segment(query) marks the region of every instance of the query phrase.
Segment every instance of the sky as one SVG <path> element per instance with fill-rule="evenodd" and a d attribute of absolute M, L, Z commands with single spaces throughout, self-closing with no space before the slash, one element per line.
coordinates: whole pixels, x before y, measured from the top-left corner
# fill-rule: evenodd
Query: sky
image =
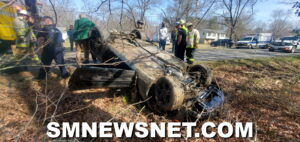
<path fill-rule="evenodd" d="M 294 14 L 293 13 L 291 9 L 292 9 L 292 5 L 290 5 L 282 2 L 287 1 L 285 0 L 261 0 L 263 1 L 259 1 L 254 8 L 255 13 L 254 18 L 257 21 L 261 21 L 268 24 L 271 20 L 271 15 L 274 10 L 279 10 L 290 11 L 291 13 L 291 17 L 290 15 L 289 20 L 293 21 L 296 24 L 294 25 L 299 25 L 300 23 L 300 17 L 298 17 Z M 154 23 L 160 23 L 157 21 L 160 21 L 160 14 L 161 12 L 159 8 L 155 8 L 155 11 L 152 13 L 147 13 L 148 17 L 152 17 L 151 18 Z M 75 3 L 77 8 L 80 9 L 82 8 L 82 0 L 74 0 Z M 166 6 L 165 1 L 162 6 L 162 7 Z M 171 0 L 166 0 L 169 1 Z"/>
<path fill-rule="evenodd" d="M 285 0 L 266 0 L 262 2 L 260 2 L 258 3 L 255 8 L 255 12 L 256 12 L 255 16 L 256 20 L 261 21 L 268 23 L 271 19 L 271 15 L 274 10 L 282 10 L 291 12 L 291 17 L 290 15 L 289 20 L 293 21 L 297 21 L 297 23 L 300 19 L 300 17 L 298 17 L 294 14 L 293 13 L 292 9 L 292 5 L 290 5 L 282 2 Z"/>

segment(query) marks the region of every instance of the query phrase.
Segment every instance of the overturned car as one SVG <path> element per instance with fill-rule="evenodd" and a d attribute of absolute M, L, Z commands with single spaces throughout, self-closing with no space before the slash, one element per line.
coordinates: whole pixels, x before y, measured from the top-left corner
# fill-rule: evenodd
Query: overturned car
<path fill-rule="evenodd" d="M 77 68 L 70 79 L 70 89 L 104 87 L 119 88 L 132 88 L 147 104 L 151 110 L 159 114 L 167 113 L 186 114 L 180 116 L 191 116 L 195 118 L 200 118 L 208 115 L 223 104 L 224 100 L 224 94 L 217 86 L 212 83 L 212 71 L 203 65 L 195 65 L 189 66 L 181 60 L 172 55 L 167 52 L 159 50 L 156 46 L 151 43 L 145 41 L 138 38 L 141 34 L 136 31 L 133 33 L 120 33 L 114 32 L 105 40 L 95 40 L 92 42 L 91 51 L 102 63 L 102 65 L 96 66 L 89 66 Z"/>

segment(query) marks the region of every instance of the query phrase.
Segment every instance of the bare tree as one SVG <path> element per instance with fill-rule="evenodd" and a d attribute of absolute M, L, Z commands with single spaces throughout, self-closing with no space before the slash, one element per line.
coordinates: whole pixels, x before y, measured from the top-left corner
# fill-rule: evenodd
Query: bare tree
<path fill-rule="evenodd" d="M 253 27 L 254 23 L 254 18 L 252 14 L 246 15 L 248 14 L 243 14 L 242 16 L 241 14 L 240 20 L 243 22 L 238 22 L 235 29 L 235 33 L 233 38 L 236 40 L 241 38 L 246 35 L 251 34 L 253 34 L 254 30 L 253 32 L 254 25 Z M 230 32 L 230 30 L 227 31 Z"/>
<path fill-rule="evenodd" d="M 173 23 L 177 20 L 180 19 L 184 19 L 191 22 L 195 23 L 196 26 L 200 24 L 203 20 L 209 13 L 215 4 L 216 4 L 217 0 L 173 0 L 173 3 L 170 3 L 166 10 L 164 10 L 162 9 L 164 20 L 165 21 L 168 23 Z M 168 13 L 167 12 L 164 11 L 173 11 Z"/>
<path fill-rule="evenodd" d="M 147 13 L 153 7 L 160 2 L 158 1 L 160 0 L 124 0 L 125 7 L 124 8 L 126 9 L 127 15 L 132 21 L 136 28 L 136 22 L 138 20 L 147 21 L 147 19 L 145 17 Z"/>
<path fill-rule="evenodd" d="M 293 4 L 293 8 L 297 11 L 295 12 L 299 17 L 300 15 L 300 1 L 296 0 L 298 1 L 294 1 Z"/>
<path fill-rule="evenodd" d="M 276 39 L 281 38 L 279 37 L 285 36 L 291 34 L 292 30 L 293 30 L 291 22 L 288 19 L 290 15 L 289 13 L 282 10 L 274 10 L 272 14 L 272 23 L 270 25 L 270 31 L 274 32 L 273 33 L 273 37 Z"/>
<path fill-rule="evenodd" d="M 255 25 L 253 29 L 254 34 L 255 33 L 259 33 L 266 32 L 269 30 L 267 28 L 268 26 L 265 22 L 261 21 L 255 21 L 254 24 Z"/>
<path fill-rule="evenodd" d="M 237 27 L 240 22 L 243 22 L 241 18 L 242 14 L 246 12 L 249 14 L 253 14 L 253 8 L 257 2 L 257 0 L 222 0 L 221 3 L 224 9 L 224 13 L 220 15 L 224 18 L 224 24 L 228 27 L 229 33 L 229 38 L 232 39 L 233 39 L 236 33 L 236 31 Z"/>
<path fill-rule="evenodd" d="M 54 10 L 53 8 L 48 1 L 49 0 L 42 0 L 41 2 L 43 5 L 41 13 L 41 15 L 45 15 L 53 17 L 55 17 L 55 11 L 57 14 L 57 26 L 62 27 L 67 27 L 72 24 L 74 23 L 76 17 L 76 13 L 75 9 L 70 6 L 71 4 L 72 6 L 72 1 L 70 0 L 52 0 L 53 6 L 54 4 Z"/>
<path fill-rule="evenodd" d="M 2 10 L 10 6 L 16 2 L 16 0 L 11 0 L 6 4 L 1 6 L 0 9 L 1 10 Z"/>

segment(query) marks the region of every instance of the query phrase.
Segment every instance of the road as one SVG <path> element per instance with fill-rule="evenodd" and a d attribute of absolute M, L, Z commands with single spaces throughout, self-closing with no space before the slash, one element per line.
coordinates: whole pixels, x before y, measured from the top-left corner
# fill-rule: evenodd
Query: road
<path fill-rule="evenodd" d="M 300 56 L 300 49 L 297 49 L 295 53 L 275 52 L 269 52 L 268 49 L 239 49 L 231 48 L 233 49 L 228 48 L 216 47 L 218 48 L 211 47 L 213 48 L 205 48 L 201 49 L 201 48 L 196 50 L 195 57 L 196 60 L 203 61 L 223 60 L 234 59 L 247 59 L 263 57 L 267 57 L 286 56 Z M 172 52 L 170 51 L 172 50 L 168 49 L 169 52 Z"/>
<path fill-rule="evenodd" d="M 210 47 L 208 48 L 203 48 L 197 49 L 195 55 L 195 59 L 199 61 L 210 61 L 219 60 L 238 59 L 247 59 L 265 57 L 288 56 L 300 56 L 300 49 L 297 49 L 295 53 L 274 52 L 269 52 L 268 49 L 237 49 L 231 48 L 233 49 L 218 47 Z M 75 63 L 75 52 L 70 52 L 68 48 L 65 53 L 65 57 L 68 63 L 72 62 Z M 167 48 L 166 50 L 171 53 L 171 48 Z"/>

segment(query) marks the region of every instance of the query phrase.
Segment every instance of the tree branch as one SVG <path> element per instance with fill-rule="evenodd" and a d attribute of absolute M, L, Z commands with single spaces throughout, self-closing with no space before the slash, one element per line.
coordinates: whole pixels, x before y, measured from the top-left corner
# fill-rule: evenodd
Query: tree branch
<path fill-rule="evenodd" d="M 10 6 L 16 2 L 16 0 L 11 0 L 10 2 L 0 7 L 0 11 Z"/>

